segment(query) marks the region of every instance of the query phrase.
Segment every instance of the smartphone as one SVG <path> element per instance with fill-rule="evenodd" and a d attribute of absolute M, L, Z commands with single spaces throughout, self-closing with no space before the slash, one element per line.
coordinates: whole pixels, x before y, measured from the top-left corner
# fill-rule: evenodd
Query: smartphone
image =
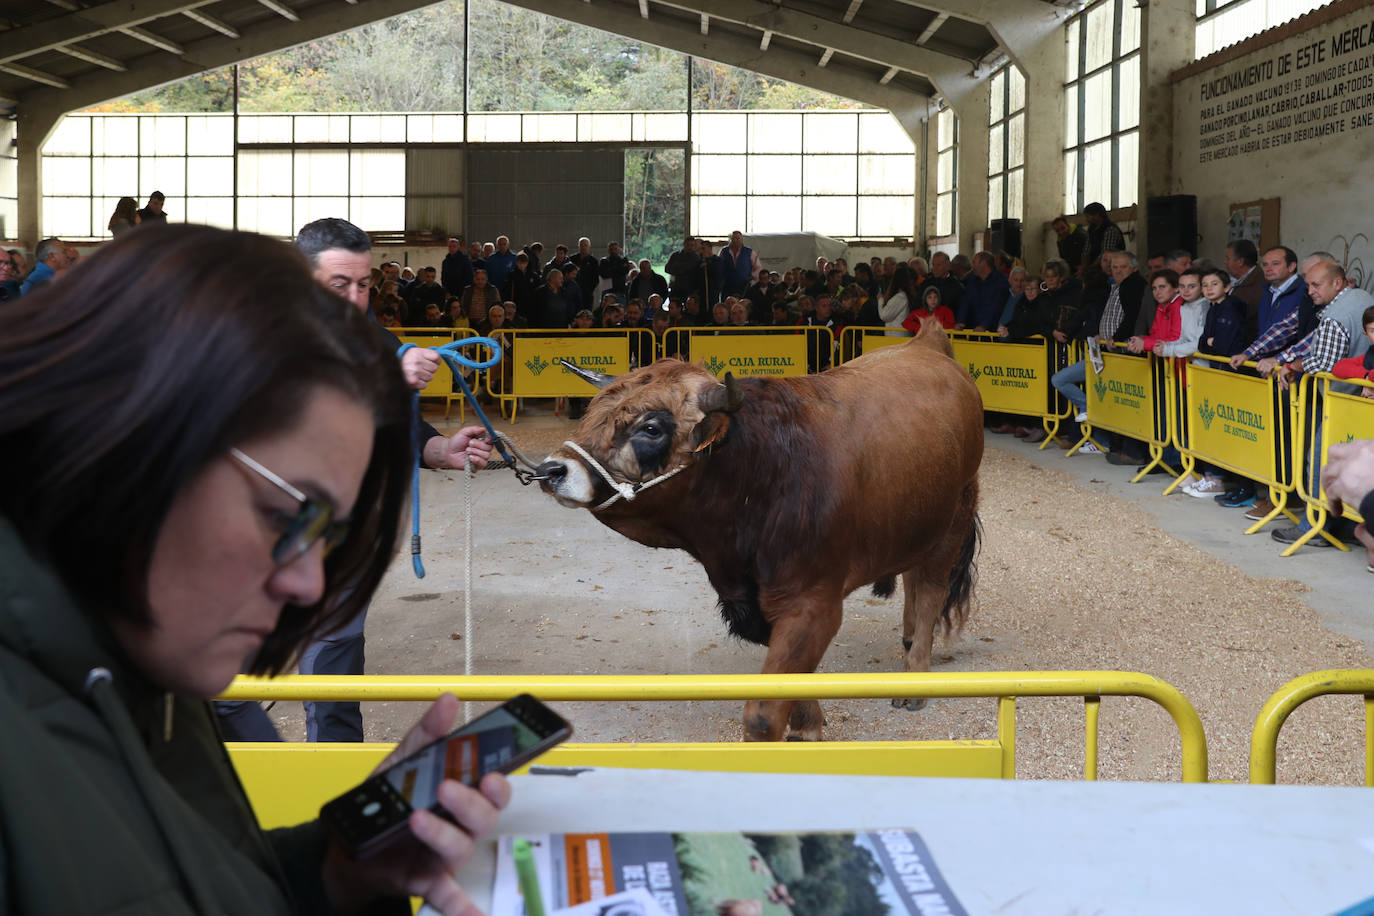
<path fill-rule="evenodd" d="M 408 818 L 412 811 L 426 808 L 447 819 L 452 819 L 436 799 L 439 783 L 451 778 L 475 787 L 487 772 L 511 772 L 571 736 L 571 724 L 530 694 L 520 694 L 364 781 L 361 785 L 324 804 L 319 815 L 329 831 L 354 859 L 364 859 L 409 835 Z"/>

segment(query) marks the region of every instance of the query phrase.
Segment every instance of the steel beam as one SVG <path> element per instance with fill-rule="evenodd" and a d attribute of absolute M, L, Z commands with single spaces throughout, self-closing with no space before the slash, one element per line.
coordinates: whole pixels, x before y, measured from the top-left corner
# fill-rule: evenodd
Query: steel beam
<path fill-rule="evenodd" d="M 278 20 L 257 27 L 244 29 L 242 37 L 237 39 L 217 34 L 189 43 L 184 47 L 148 33 L 136 36 L 176 55 L 149 55 L 125 61 L 129 69 L 124 73 L 97 72 L 70 78 L 70 90 L 38 89 L 23 94 L 18 101 L 21 111 L 31 112 L 40 123 L 56 119 L 66 112 L 168 83 L 193 75 L 250 59 L 434 4 L 437 0 L 369 0 L 356 5 L 319 5 L 302 14 L 297 22 Z M 133 27 L 132 32 L 144 31 Z"/>
<path fill-rule="evenodd" d="M 834 50 L 827 47 L 818 62 L 818 66 L 822 67 L 826 67 L 833 56 Z"/>
<path fill-rule="evenodd" d="M 181 13 L 191 19 L 228 37 L 237 39 L 242 36 L 238 30 L 214 16 L 198 10 L 185 10 Z M 357 0 L 349 0 L 349 2 L 357 2 Z"/>
<path fill-rule="evenodd" d="M 745 69 L 852 99 L 890 111 L 913 139 L 919 138 L 920 124 L 934 111 L 928 95 L 881 84 L 869 77 L 816 66 L 816 57 L 805 53 L 775 48 L 765 52 L 751 39 L 729 35 L 718 29 L 706 39 L 690 27 L 660 20 L 645 21 L 619 15 L 613 10 L 588 5 L 579 0 L 504 0 L 513 5 L 622 35 L 694 56 Z M 718 9 L 728 4 L 711 1 L 698 3 L 695 12 L 733 21 L 739 19 L 738 14 L 721 14 Z M 832 21 L 826 21 L 832 31 L 845 28 Z M 903 44 L 910 51 L 921 52 L 912 45 Z M 772 5 L 745 3 L 749 7 Z"/>
<path fill-rule="evenodd" d="M 843 15 L 843 22 L 847 24 L 851 23 L 856 15 L 864 0 L 851 0 L 851 1 L 846 11 Z"/>
<path fill-rule="evenodd" d="M 185 48 L 178 43 L 165 38 L 140 27 L 135 26 L 131 27 L 123 27 L 118 29 L 121 33 L 137 39 L 159 49 L 178 56 L 185 54 Z"/>
<path fill-rule="evenodd" d="M 916 39 L 916 45 L 925 45 L 934 35 L 943 24 L 950 18 L 950 14 L 942 12 L 938 14 Z"/>
<path fill-rule="evenodd" d="M 123 72 L 128 69 L 122 62 L 112 57 L 79 46 L 71 45 L 69 46 L 60 46 L 57 50 L 74 58 L 89 62 L 113 71 Z"/>
<path fill-rule="evenodd" d="M 215 0 L 125 0 L 101 4 L 33 24 L 0 32 L 0 62 L 22 58 L 115 31 L 129 32 L 130 28 L 152 20 L 205 6 Z"/>
<path fill-rule="evenodd" d="M 663 5 L 758 29 L 887 67 L 894 67 L 927 77 L 952 106 L 977 84 L 972 75 L 973 62 L 861 28 L 762 0 L 655 0 Z M 602 25 L 605 29 L 615 30 L 613 25 Z M 1029 0 L 1044 6 L 1043 0 Z"/>
<path fill-rule="evenodd" d="M 10 62 L 0 64 L 0 70 L 35 82 L 65 90 L 70 87 L 69 82 L 61 77 L 43 72 L 21 64 Z"/>
<path fill-rule="evenodd" d="M 299 16 L 295 11 L 276 0 L 256 0 L 264 7 L 293 22 L 299 21 Z"/>

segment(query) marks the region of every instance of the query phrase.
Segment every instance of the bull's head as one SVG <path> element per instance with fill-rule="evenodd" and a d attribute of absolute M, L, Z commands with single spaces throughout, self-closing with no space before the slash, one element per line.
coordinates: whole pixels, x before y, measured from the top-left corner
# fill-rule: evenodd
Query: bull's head
<path fill-rule="evenodd" d="M 619 490 L 626 493 L 665 474 L 689 466 L 701 452 L 724 438 L 733 414 L 742 404 L 742 392 L 728 373 L 723 384 L 702 367 L 675 360 L 665 360 L 618 378 L 574 370 L 603 391 L 592 401 L 571 440 L 578 448 L 566 445 L 554 451 L 538 470 L 543 488 L 565 506 L 576 508 L 599 506 Z"/>

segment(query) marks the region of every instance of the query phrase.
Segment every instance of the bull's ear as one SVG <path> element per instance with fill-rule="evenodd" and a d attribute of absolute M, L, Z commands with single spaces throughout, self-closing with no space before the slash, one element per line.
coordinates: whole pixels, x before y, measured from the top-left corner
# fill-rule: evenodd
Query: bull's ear
<path fill-rule="evenodd" d="M 744 395 L 742 390 L 736 384 L 732 373 L 726 372 L 723 383 L 705 389 L 698 398 L 698 405 L 703 413 L 710 414 L 717 412 L 732 413 L 738 410 L 742 403 Z"/>
<path fill-rule="evenodd" d="M 697 424 L 692 433 L 691 442 L 694 454 L 708 449 L 725 438 L 730 426 L 731 418 L 728 413 L 714 411 L 709 413 Z"/>

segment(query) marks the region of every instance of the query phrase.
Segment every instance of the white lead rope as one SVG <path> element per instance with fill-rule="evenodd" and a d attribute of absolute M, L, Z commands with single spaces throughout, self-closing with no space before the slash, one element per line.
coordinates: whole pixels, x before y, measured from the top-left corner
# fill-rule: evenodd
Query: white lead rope
<path fill-rule="evenodd" d="M 464 629 L 463 633 L 465 662 L 464 675 L 470 678 L 473 673 L 473 642 L 472 583 L 473 549 L 472 531 L 473 507 L 472 493 L 474 472 L 470 456 L 464 454 L 465 500 L 465 525 L 464 542 L 465 548 L 464 611 Z M 465 700 L 463 706 L 465 723 L 472 720 L 472 703 Z"/>
<path fill-rule="evenodd" d="M 633 501 L 637 494 L 670 478 L 685 469 L 689 465 L 683 464 L 648 481 L 638 484 L 616 481 L 609 473 L 594 457 L 578 444 L 567 439 L 563 444 L 578 454 L 590 467 L 594 469 L 615 492 L 612 496 L 590 511 L 599 511 L 608 507 L 623 498 L 627 501 Z"/>

